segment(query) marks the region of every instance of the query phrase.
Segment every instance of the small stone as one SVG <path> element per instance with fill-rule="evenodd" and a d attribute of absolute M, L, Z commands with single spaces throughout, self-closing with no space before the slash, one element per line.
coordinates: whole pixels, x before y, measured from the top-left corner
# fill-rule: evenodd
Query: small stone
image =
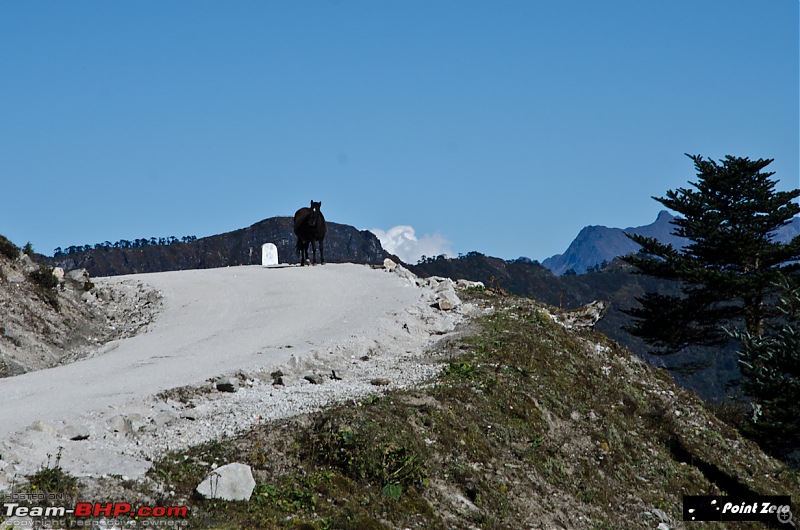
<path fill-rule="evenodd" d="M 308 381 L 313 384 L 321 384 L 324 382 L 324 378 L 321 375 L 317 374 L 309 374 L 305 376 L 304 375 L 304 380 Z"/>
<path fill-rule="evenodd" d="M 226 392 L 233 393 L 238 391 L 240 386 L 239 380 L 236 378 L 228 377 L 224 377 L 217 381 L 216 386 L 217 390 L 221 392 Z"/>
<path fill-rule="evenodd" d="M 375 378 L 370 381 L 370 383 L 374 386 L 386 386 L 390 384 L 391 382 L 389 379 L 385 378 Z"/>
<path fill-rule="evenodd" d="M 49 424 L 41 420 L 37 420 L 32 423 L 29 427 L 30 430 L 42 432 L 48 435 L 53 436 L 57 435 L 56 429 Z"/>
<path fill-rule="evenodd" d="M 152 419 L 152 423 L 157 427 L 162 427 L 172 421 L 178 418 L 178 414 L 172 411 L 168 410 L 162 410 L 156 414 Z"/>
<path fill-rule="evenodd" d="M 67 425 L 61 432 L 64 437 L 70 440 L 74 441 L 78 441 L 87 440 L 90 436 L 90 432 L 88 428 L 84 425 Z"/>
<path fill-rule="evenodd" d="M 656 508 L 653 509 L 649 511 L 654 515 L 663 523 L 668 523 L 670 522 L 670 518 L 663 510 Z"/>
<path fill-rule="evenodd" d="M 195 421 L 196 420 L 198 416 L 197 412 L 192 410 L 193 409 L 188 409 L 181 414 L 181 418 L 186 419 L 191 421 Z"/>

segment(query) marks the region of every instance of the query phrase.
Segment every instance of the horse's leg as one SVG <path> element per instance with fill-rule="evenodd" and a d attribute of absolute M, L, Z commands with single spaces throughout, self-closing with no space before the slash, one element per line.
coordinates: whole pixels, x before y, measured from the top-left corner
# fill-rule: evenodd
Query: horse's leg
<path fill-rule="evenodd" d="M 307 258 L 307 244 L 304 240 L 300 244 L 300 265 L 305 267 L 305 263 Z"/>
<path fill-rule="evenodd" d="M 324 265 L 325 264 L 324 255 L 324 250 L 323 239 L 319 239 L 320 257 L 320 264 Z"/>
<path fill-rule="evenodd" d="M 316 243 L 314 239 L 311 240 L 311 244 L 313 255 L 313 259 L 312 264 L 316 264 Z"/>

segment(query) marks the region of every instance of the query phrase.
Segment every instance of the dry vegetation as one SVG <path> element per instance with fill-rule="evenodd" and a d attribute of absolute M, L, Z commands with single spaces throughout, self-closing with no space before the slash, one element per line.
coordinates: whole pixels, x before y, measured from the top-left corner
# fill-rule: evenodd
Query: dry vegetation
<path fill-rule="evenodd" d="M 190 507 L 190 528 L 245 529 L 541 528 L 634 529 L 656 528 L 663 521 L 671 528 L 682 528 L 682 494 L 747 493 L 786 495 L 800 491 L 799 475 L 767 455 L 705 409 L 699 398 L 675 386 L 668 375 L 645 364 L 605 337 L 592 331 L 574 332 L 559 327 L 536 302 L 489 292 L 472 294 L 476 301 L 495 310 L 461 338 L 442 342 L 430 355 L 444 364 L 440 375 L 426 387 L 410 391 L 396 391 L 311 415 L 262 425 L 235 438 L 219 440 L 157 461 L 146 484 L 125 484 L 115 500 L 129 502 L 135 497 Z M 249 503 L 199 500 L 192 491 L 213 465 L 237 461 L 251 465 L 258 484 Z M 761 523 L 707 524 L 703 528 L 762 528 Z"/>

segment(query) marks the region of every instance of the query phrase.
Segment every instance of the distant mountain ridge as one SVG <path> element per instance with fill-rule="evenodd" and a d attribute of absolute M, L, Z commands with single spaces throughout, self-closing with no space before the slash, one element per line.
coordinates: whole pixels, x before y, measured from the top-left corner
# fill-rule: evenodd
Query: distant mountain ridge
<path fill-rule="evenodd" d="M 261 264 L 261 246 L 265 243 L 274 243 L 278 249 L 278 255 L 280 263 L 299 263 L 295 249 L 296 238 L 293 232 L 293 219 L 289 217 L 271 217 L 258 222 L 249 227 L 188 242 L 179 242 L 167 245 L 152 245 L 140 248 L 124 248 L 102 247 L 46 259 L 50 265 L 58 266 L 68 270 L 84 268 L 93 276 L 110 276 L 128 274 L 257 264 Z M 391 255 L 382 248 L 377 237 L 369 231 L 360 231 L 351 226 L 328 221 L 328 235 L 324 241 L 326 261 L 378 264 Z"/>
<path fill-rule="evenodd" d="M 675 227 L 671 222 L 676 218 L 667 211 L 661 211 L 654 223 L 644 226 L 621 229 L 602 226 L 588 226 L 582 229 L 564 253 L 555 255 L 542 261 L 542 265 L 558 276 L 572 270 L 580 275 L 603 262 L 611 263 L 615 258 L 639 251 L 640 246 L 627 237 L 626 233 L 636 234 L 655 238 L 663 243 L 670 244 L 677 248 L 681 248 L 687 243 L 686 239 L 677 237 L 671 234 Z M 775 235 L 775 240 L 785 244 L 800 233 L 800 218 L 794 218 L 791 223 L 780 229 Z"/>

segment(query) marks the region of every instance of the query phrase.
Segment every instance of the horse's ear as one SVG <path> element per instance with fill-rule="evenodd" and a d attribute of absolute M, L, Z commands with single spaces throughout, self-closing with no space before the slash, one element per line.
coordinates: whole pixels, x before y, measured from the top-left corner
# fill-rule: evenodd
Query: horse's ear
<path fill-rule="evenodd" d="M 313 201 L 314 203 L 313 198 L 310 202 L 310 207 L 314 208 L 313 207 Z"/>

